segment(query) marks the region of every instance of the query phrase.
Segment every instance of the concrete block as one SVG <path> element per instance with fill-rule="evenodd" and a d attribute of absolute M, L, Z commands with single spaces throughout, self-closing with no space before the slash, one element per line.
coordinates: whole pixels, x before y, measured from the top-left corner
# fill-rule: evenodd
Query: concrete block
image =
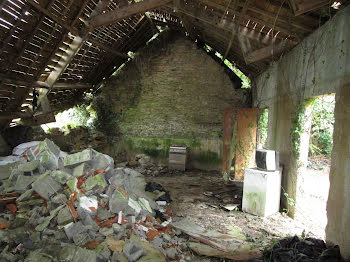
<path fill-rule="evenodd" d="M 15 187 L 15 191 L 23 193 L 21 192 L 23 192 L 27 191 L 29 187 L 36 179 L 36 177 L 30 176 L 19 175 L 17 178 L 17 179 L 14 189 Z"/>
<path fill-rule="evenodd" d="M 54 203 L 59 204 L 63 204 L 67 202 L 68 201 L 67 196 L 61 193 L 62 194 L 57 194 L 57 195 L 51 198 L 51 201 Z"/>
<path fill-rule="evenodd" d="M 93 189 L 97 187 L 101 187 L 104 188 L 108 185 L 107 184 L 104 178 L 104 174 L 96 174 L 95 176 L 91 176 L 86 180 L 84 184 L 84 188 L 88 191 Z"/>
<path fill-rule="evenodd" d="M 263 216 L 268 216 L 275 213 L 279 211 L 280 203 L 281 181 L 281 176 L 282 170 L 276 171 L 264 171 L 256 169 L 250 169 L 246 168 L 244 176 L 243 195 L 243 200 L 242 207 L 243 211 L 245 211 L 254 215 Z"/>
<path fill-rule="evenodd" d="M 92 160 L 93 154 L 92 150 L 90 149 L 86 149 L 80 152 L 69 155 L 67 155 L 64 159 L 64 166 L 67 167 L 71 167 L 88 161 Z"/>
<path fill-rule="evenodd" d="M 97 225 L 95 221 L 90 215 L 86 215 L 83 221 L 83 224 L 88 227 L 89 227 L 89 230 L 91 230 L 95 232 L 99 230 L 100 229 L 98 225 Z"/>
<path fill-rule="evenodd" d="M 60 170 L 56 170 L 51 172 L 51 177 L 52 177 L 58 182 L 63 185 L 67 183 L 67 181 L 73 178 L 71 174 L 65 172 Z"/>
<path fill-rule="evenodd" d="M 140 246 L 136 243 L 131 242 L 127 243 L 126 243 L 123 249 L 123 252 L 126 257 L 127 257 L 128 261 L 133 262 L 138 260 L 138 259 L 146 254 L 145 250 Z"/>
<path fill-rule="evenodd" d="M 94 170 L 104 170 L 108 171 L 114 168 L 114 159 L 109 156 L 98 152 L 91 162 L 91 168 Z"/>
<path fill-rule="evenodd" d="M 65 226 L 64 225 L 64 230 L 68 238 L 68 239 L 72 240 L 75 234 L 76 235 L 85 232 L 88 230 L 80 220 L 79 222 L 75 223 L 70 223 Z"/>
<path fill-rule="evenodd" d="M 99 232 L 103 235 L 107 237 L 108 236 L 112 235 L 114 232 L 112 226 L 111 228 L 105 227 L 101 228 L 100 228 Z"/>
<path fill-rule="evenodd" d="M 97 212 L 97 216 L 100 222 L 101 221 L 106 220 L 114 216 L 114 214 L 106 209 L 107 208 L 99 207 L 98 206 Z"/>
<path fill-rule="evenodd" d="M 57 222 L 59 226 L 65 225 L 71 222 L 73 222 L 73 217 L 69 209 L 70 208 L 64 207 L 66 208 L 61 209 L 58 214 L 57 217 Z"/>
<path fill-rule="evenodd" d="M 73 169 L 73 176 L 75 177 L 79 177 L 83 175 L 85 170 L 85 163 L 83 163 L 77 166 Z"/>
<path fill-rule="evenodd" d="M 19 166 L 17 167 L 19 171 L 24 172 L 31 172 L 39 168 L 40 162 L 39 160 L 35 160 L 28 162 L 17 165 Z"/>
<path fill-rule="evenodd" d="M 128 200 L 123 194 L 116 190 L 113 194 L 109 201 L 109 210 L 113 213 L 118 213 L 119 211 L 123 211 L 128 205 Z"/>
<path fill-rule="evenodd" d="M 60 252 L 59 261 L 65 261 L 84 262 L 96 262 L 97 260 L 97 255 L 94 251 L 79 247 L 77 247 L 74 245 L 65 245 Z"/>
<path fill-rule="evenodd" d="M 32 184 L 32 188 L 42 197 L 47 200 L 49 200 L 50 197 L 62 189 L 62 186 L 50 176 L 50 173 L 46 173 L 42 175 Z"/>
<path fill-rule="evenodd" d="M 279 152 L 271 150 L 258 149 L 257 151 L 256 149 L 256 161 L 257 167 L 262 169 L 265 170 L 273 171 L 274 170 L 278 170 L 279 166 Z"/>

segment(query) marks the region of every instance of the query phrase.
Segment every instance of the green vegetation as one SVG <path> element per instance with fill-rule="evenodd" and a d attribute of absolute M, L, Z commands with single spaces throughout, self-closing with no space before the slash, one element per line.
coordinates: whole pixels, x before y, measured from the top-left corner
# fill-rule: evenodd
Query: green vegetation
<path fill-rule="evenodd" d="M 228 60 L 226 58 L 224 61 L 224 64 L 238 76 L 242 81 L 242 88 L 251 88 L 251 80 L 242 72 L 233 64 Z M 207 52 L 209 52 L 213 50 L 213 48 L 207 45 L 205 45 L 204 48 Z M 223 55 L 216 51 L 215 54 L 215 55 L 221 59 L 223 59 Z"/>
<path fill-rule="evenodd" d="M 268 125 L 268 110 L 267 108 L 262 110 L 259 116 L 258 125 L 258 136 L 260 139 L 260 143 L 263 147 L 264 148 L 266 141 L 267 137 Z"/>
<path fill-rule="evenodd" d="M 92 105 L 92 107 L 96 113 L 96 118 L 94 119 L 93 126 L 96 130 L 101 132 L 102 133 L 106 136 L 108 140 L 110 140 L 114 137 L 115 137 L 119 134 L 118 125 L 120 118 L 120 114 L 115 112 L 114 111 L 110 103 L 108 103 L 104 97 L 98 96 L 100 97 L 96 97 Z"/>
<path fill-rule="evenodd" d="M 201 144 L 200 140 L 194 139 L 172 138 L 163 138 L 149 137 L 145 138 L 139 137 L 133 137 L 129 136 L 124 138 L 124 142 L 127 146 L 130 151 L 138 153 L 143 153 L 155 158 L 167 158 L 169 153 L 169 147 L 173 145 L 189 147 L 190 149 L 200 148 Z"/>
<path fill-rule="evenodd" d="M 305 131 L 304 127 L 306 119 L 305 112 L 307 107 L 312 106 L 315 100 L 315 98 L 310 98 L 312 99 L 305 100 L 305 102 L 299 105 L 296 112 L 295 116 L 292 122 L 292 125 L 291 134 L 293 151 L 294 155 L 298 158 L 300 154 L 300 140 L 301 136 Z"/>
<path fill-rule="evenodd" d="M 315 99 L 313 104 L 312 123 L 309 151 L 311 155 L 318 155 L 322 154 L 326 155 L 330 155 L 332 150 L 333 143 L 333 139 L 334 117 L 335 99 L 334 95 L 332 96 L 328 96 L 322 97 Z"/>
<path fill-rule="evenodd" d="M 56 117 L 56 122 L 58 127 L 63 128 L 67 128 L 86 127 L 91 128 L 93 123 L 93 119 L 95 118 L 95 113 L 91 108 L 91 107 L 85 104 L 81 104 L 83 105 L 78 105 L 71 108 L 67 110 L 57 113 L 55 117 Z"/>

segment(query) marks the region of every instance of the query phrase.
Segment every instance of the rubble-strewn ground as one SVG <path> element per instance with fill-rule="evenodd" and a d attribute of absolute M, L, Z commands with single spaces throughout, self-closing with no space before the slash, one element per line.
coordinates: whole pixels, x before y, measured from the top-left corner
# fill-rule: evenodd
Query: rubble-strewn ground
<path fill-rule="evenodd" d="M 186 217 L 198 224 L 208 229 L 214 229 L 227 234 L 227 226 L 237 226 L 241 228 L 244 235 L 258 247 L 263 248 L 268 247 L 278 239 L 283 237 L 297 235 L 301 236 L 304 230 L 306 234 L 315 237 L 313 233 L 308 231 L 306 226 L 286 216 L 279 213 L 265 218 L 250 215 L 240 211 L 228 211 L 219 206 L 227 204 L 237 204 L 241 207 L 243 183 L 235 182 L 224 183 L 219 173 L 215 172 L 190 171 L 182 172 L 173 172 L 169 171 L 159 176 L 147 176 L 145 180 L 159 183 L 169 190 L 172 200 L 171 206 L 175 216 Z M 209 196 L 211 191 L 213 196 Z"/>

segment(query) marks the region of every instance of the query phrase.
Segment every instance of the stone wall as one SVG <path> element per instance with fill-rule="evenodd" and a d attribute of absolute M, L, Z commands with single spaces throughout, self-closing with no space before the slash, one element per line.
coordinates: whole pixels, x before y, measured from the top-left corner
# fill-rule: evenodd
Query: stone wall
<path fill-rule="evenodd" d="M 109 80 L 102 90 L 102 95 L 97 99 L 102 99 L 110 104 L 113 112 L 118 119 L 118 125 L 120 137 L 118 137 L 118 150 L 124 150 L 128 152 L 142 152 L 166 161 L 169 145 L 181 145 L 188 146 L 190 150 L 189 167 L 205 168 L 206 169 L 219 168 L 221 164 L 224 108 L 231 108 L 235 109 L 239 107 L 250 107 L 250 89 L 235 89 L 230 79 L 222 67 L 194 43 L 187 38 L 170 32 L 166 32 L 140 51 L 133 60 L 128 63 L 117 76 Z"/>
<path fill-rule="evenodd" d="M 271 149 L 280 151 L 280 161 L 284 166 L 283 183 L 290 197 L 296 199 L 296 209 L 302 200 L 298 198 L 299 173 L 300 165 L 304 160 L 295 154 L 295 149 L 301 149 L 295 146 L 291 133 L 295 130 L 295 119 L 305 106 L 307 100 L 313 97 L 333 93 L 337 94 L 334 135 L 334 145 L 332 155 L 332 164 L 330 176 L 330 192 L 327 206 L 328 214 L 328 224 L 326 232 L 326 240 L 340 245 L 342 254 L 346 259 L 350 259 L 350 240 L 349 229 L 350 213 L 349 204 L 345 196 L 349 194 L 350 183 L 348 170 L 350 165 L 349 150 L 349 129 L 350 124 L 349 113 L 349 102 L 348 93 L 350 81 L 350 27 L 350 6 L 348 6 L 303 41 L 279 61 L 275 63 L 255 80 L 254 105 L 261 108 L 269 107 L 269 126 L 267 146 Z M 303 156 L 303 152 L 299 152 L 299 156 Z M 337 143 L 338 139 L 342 141 Z M 293 213 L 298 216 L 297 212 Z"/>

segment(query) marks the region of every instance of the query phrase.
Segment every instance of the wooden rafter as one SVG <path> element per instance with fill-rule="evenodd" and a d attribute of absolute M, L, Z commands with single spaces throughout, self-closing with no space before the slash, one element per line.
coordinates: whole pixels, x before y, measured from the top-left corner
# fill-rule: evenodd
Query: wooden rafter
<path fill-rule="evenodd" d="M 157 8 L 166 4 L 172 2 L 172 0 L 144 0 L 144 1 L 137 3 L 132 4 L 113 10 L 99 15 L 93 18 L 91 22 L 90 21 L 90 26 L 91 30 L 92 30 L 99 27 L 108 25 L 122 20 L 137 14 L 143 13 L 150 10 Z"/>
<path fill-rule="evenodd" d="M 272 56 L 277 56 L 281 54 L 289 47 L 287 42 L 285 41 L 284 41 L 277 44 L 273 43 L 266 47 L 264 47 L 249 53 L 245 55 L 245 59 L 247 64 L 254 63 L 271 57 Z"/>
<path fill-rule="evenodd" d="M 330 1 L 328 0 L 312 0 L 314 1 L 306 0 L 297 0 L 299 1 L 293 0 L 289 0 L 289 2 L 294 12 L 295 16 L 297 16 L 313 10 L 317 9 L 330 3 Z"/>

